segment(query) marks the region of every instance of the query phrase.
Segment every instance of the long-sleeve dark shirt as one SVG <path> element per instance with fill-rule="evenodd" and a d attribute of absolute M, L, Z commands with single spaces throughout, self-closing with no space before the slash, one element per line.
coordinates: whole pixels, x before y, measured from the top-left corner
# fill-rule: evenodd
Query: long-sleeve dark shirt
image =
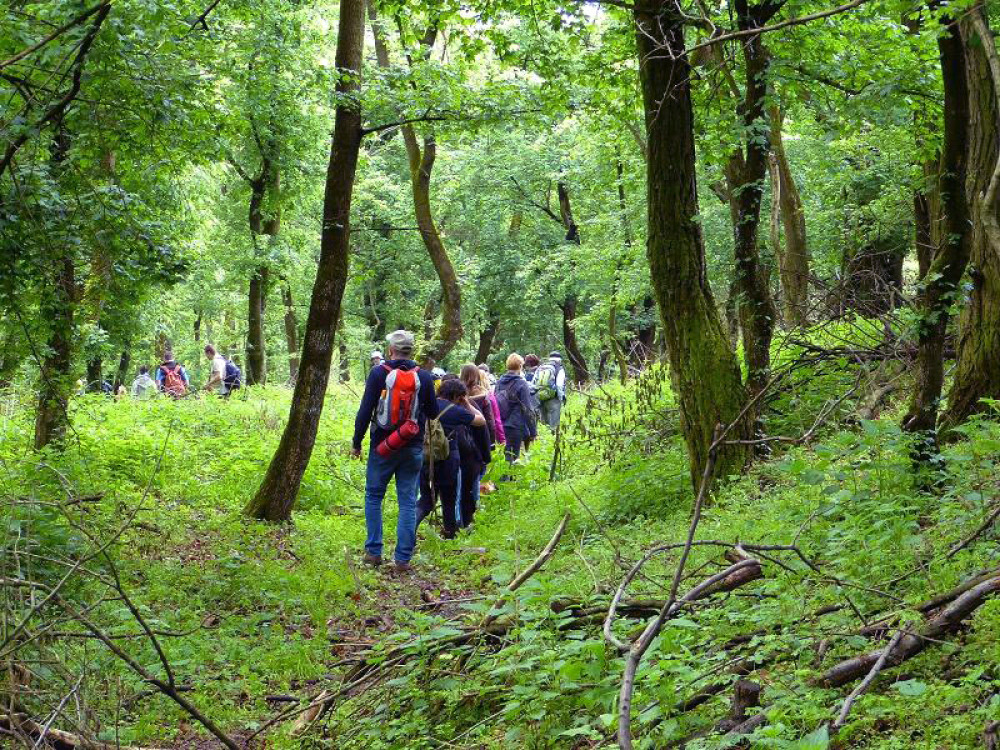
<path fill-rule="evenodd" d="M 380 364 L 371 370 L 366 380 L 364 392 L 356 418 L 353 440 L 353 446 L 356 450 L 361 448 L 365 433 L 370 425 L 372 446 L 376 446 L 388 436 L 388 432 L 380 428 L 374 420 L 375 411 L 386 384 L 388 371 Z M 420 430 L 414 441 L 423 441 L 426 419 L 436 418 L 439 412 L 432 375 L 421 369 L 417 374 L 420 385 L 418 398 L 420 409 L 417 420 Z M 417 364 L 411 360 L 391 360 L 384 363 L 393 369 L 410 370 L 416 368 Z M 420 442 L 411 442 L 411 444 L 420 444 Z"/>

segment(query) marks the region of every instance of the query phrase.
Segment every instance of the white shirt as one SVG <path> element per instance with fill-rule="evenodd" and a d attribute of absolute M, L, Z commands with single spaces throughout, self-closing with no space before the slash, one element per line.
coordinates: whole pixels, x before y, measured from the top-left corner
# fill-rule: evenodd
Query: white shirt
<path fill-rule="evenodd" d="M 217 374 L 218 380 L 216 387 L 216 393 L 223 395 L 226 393 L 226 386 L 224 381 L 225 377 L 226 361 L 224 357 L 220 354 L 216 354 L 211 363 L 211 374 L 214 378 Z"/>

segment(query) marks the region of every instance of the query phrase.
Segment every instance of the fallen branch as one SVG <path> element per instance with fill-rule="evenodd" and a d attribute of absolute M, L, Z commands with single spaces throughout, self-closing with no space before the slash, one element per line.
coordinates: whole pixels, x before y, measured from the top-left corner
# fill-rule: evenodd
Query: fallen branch
<path fill-rule="evenodd" d="M 920 653 L 930 644 L 962 628 L 966 619 L 992 595 L 1000 590 L 1000 577 L 995 576 L 971 588 L 959 596 L 938 614 L 918 633 L 907 632 L 885 648 L 842 661 L 830 669 L 815 681 L 821 687 L 838 687 L 867 674 L 884 655 L 884 668 L 892 668 Z"/>
<path fill-rule="evenodd" d="M 978 528 L 963 540 L 952 547 L 945 557 L 950 558 L 966 547 L 978 538 L 991 527 L 1000 515 L 1000 502 L 997 506 L 989 515 Z"/>
<path fill-rule="evenodd" d="M 883 651 L 864 679 L 852 691 L 845 700 L 837 717 L 830 727 L 832 734 L 838 732 L 846 723 L 847 718 L 856 700 L 865 693 L 886 664 L 888 658 L 904 636 L 904 631 L 899 630 Z"/>
<path fill-rule="evenodd" d="M 55 750 L 75 750 L 81 748 L 88 750 L 156 750 L 152 748 L 143 748 L 100 742 L 88 739 L 78 734 L 50 727 L 45 727 L 22 713 L 0 714 L 0 729 L 15 736 L 20 734 L 35 740 L 35 747 L 49 747 Z"/>

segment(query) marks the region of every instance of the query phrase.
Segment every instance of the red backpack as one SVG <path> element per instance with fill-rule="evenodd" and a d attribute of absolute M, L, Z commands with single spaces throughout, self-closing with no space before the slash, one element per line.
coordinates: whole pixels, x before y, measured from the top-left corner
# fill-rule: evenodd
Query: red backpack
<path fill-rule="evenodd" d="M 181 374 L 181 370 L 180 366 L 175 364 L 173 368 L 169 368 L 165 366 L 162 367 L 164 372 L 163 385 L 164 392 L 176 398 L 186 395 L 187 387 Z"/>
<path fill-rule="evenodd" d="M 390 432 L 400 427 L 408 420 L 416 421 L 419 409 L 419 399 L 420 381 L 418 376 L 419 366 L 410 370 L 394 369 L 384 363 L 382 367 L 387 371 L 386 383 L 376 411 L 376 423 L 382 429 Z"/>

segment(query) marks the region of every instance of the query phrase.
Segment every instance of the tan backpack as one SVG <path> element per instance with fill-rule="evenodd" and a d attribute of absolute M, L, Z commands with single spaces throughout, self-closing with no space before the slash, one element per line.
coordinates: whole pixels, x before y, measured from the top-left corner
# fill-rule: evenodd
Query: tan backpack
<path fill-rule="evenodd" d="M 440 421 L 440 417 L 451 408 L 453 403 L 441 411 L 437 418 L 429 419 L 426 424 L 423 447 L 423 462 L 435 462 L 447 459 L 450 453 L 450 444 L 448 438 Z"/>

